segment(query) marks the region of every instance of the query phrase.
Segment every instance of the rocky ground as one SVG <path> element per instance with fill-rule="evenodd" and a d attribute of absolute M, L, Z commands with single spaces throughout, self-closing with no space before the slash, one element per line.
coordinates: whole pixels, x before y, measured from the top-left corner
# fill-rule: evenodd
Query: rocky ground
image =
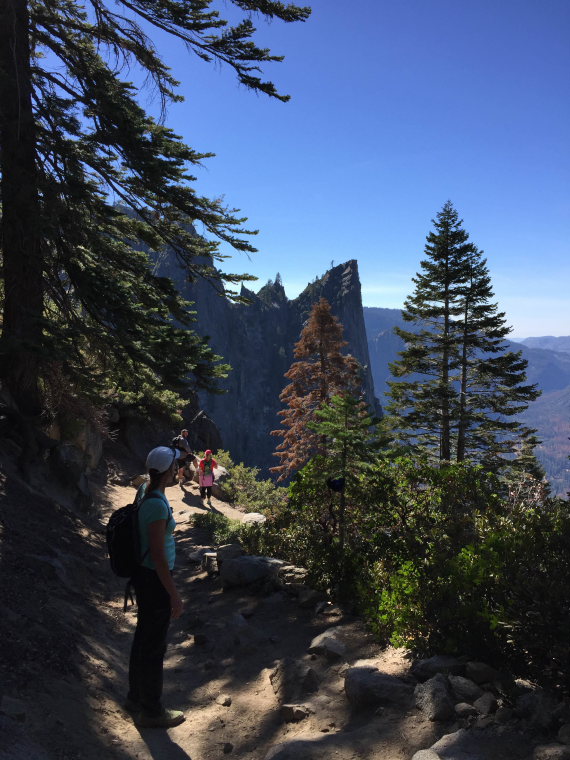
<path fill-rule="evenodd" d="M 226 755 L 251 760 L 323 759 L 410 760 L 522 760 L 570 757 L 570 747 L 553 741 L 566 715 L 528 687 L 524 693 L 533 695 L 525 712 L 513 712 L 490 685 L 476 686 L 476 671 L 467 672 L 465 660 L 452 667 L 440 661 L 411 669 L 412 661 L 406 651 L 380 648 L 361 622 L 330 603 L 323 604 L 267 583 L 224 589 L 220 578 L 189 558 L 208 541 L 193 525 L 192 515 L 205 511 L 195 484 L 167 492 L 177 520 L 178 557 L 176 575 L 187 607 L 181 619 L 173 623 L 165 665 L 165 704 L 186 711 L 187 722 L 169 731 L 137 729 L 121 705 L 125 694 L 128 653 L 135 622 L 135 610 L 122 611 L 122 583 L 110 573 L 104 550 L 104 526 L 110 510 L 131 502 L 134 492 L 128 484 L 128 468 L 114 470 L 108 462 L 97 493 L 97 512 L 85 521 L 39 490 L 23 484 L 9 467 L 2 472 L 0 633 L 3 653 L 0 662 L 0 760 L 131 760 L 209 760 Z M 211 508 L 240 519 L 244 515 L 214 498 Z"/>

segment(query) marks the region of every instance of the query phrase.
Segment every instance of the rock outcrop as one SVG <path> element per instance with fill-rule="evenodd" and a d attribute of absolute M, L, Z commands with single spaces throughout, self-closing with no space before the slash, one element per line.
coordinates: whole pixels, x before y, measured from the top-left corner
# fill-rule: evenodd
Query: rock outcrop
<path fill-rule="evenodd" d="M 235 461 L 266 469 L 277 463 L 272 454 L 278 441 L 269 434 L 281 425 L 278 413 L 282 407 L 279 396 L 286 383 L 284 375 L 293 360 L 293 349 L 314 303 L 324 296 L 330 303 L 333 311 L 343 324 L 348 352 L 355 356 L 364 367 L 364 388 L 367 400 L 371 407 L 379 411 L 375 398 L 363 312 L 357 262 L 352 260 L 331 269 L 321 278 L 313 282 L 295 299 L 289 301 L 278 276 L 275 282 L 269 282 L 256 293 L 242 287 L 241 295 L 249 300 L 250 304 L 232 303 L 220 293 L 221 287 L 216 288 L 216 283 L 200 280 L 190 283 L 185 280 L 183 271 L 172 256 L 164 254 L 157 263 L 159 274 L 173 279 L 184 297 L 195 304 L 197 315 L 196 332 L 209 337 L 211 346 L 233 368 L 228 378 L 220 384 L 228 392 L 221 395 L 201 393 L 200 404 L 220 429 L 223 447 L 229 450 Z"/>

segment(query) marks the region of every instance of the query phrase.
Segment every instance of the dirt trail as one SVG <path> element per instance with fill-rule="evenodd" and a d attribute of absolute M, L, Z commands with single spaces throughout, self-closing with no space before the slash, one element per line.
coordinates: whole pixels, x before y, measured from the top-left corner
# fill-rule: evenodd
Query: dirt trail
<path fill-rule="evenodd" d="M 88 687 L 96 696 L 92 725 L 111 756 L 144 760 L 205 760 L 225 756 L 263 760 L 273 745 L 300 738 L 321 739 L 323 756 L 341 758 L 382 758 L 386 760 L 409 760 L 416 749 L 427 746 L 434 740 L 434 725 L 419 718 L 415 711 L 408 715 L 388 711 L 360 722 L 351 714 L 343 690 L 342 661 L 334 664 L 306 652 L 313 637 L 330 627 L 341 624 L 350 641 L 350 660 L 381 654 L 379 649 L 358 620 L 344 618 L 341 611 L 333 607 L 316 616 L 313 610 L 300 609 L 295 600 L 280 592 L 269 596 L 254 595 L 244 590 L 222 591 L 218 580 L 210 578 L 198 566 L 187 561 L 189 553 L 204 543 L 205 537 L 192 526 L 191 515 L 206 511 L 194 482 L 181 489 L 176 485 L 167 492 L 177 523 L 177 580 L 185 599 L 185 611 L 181 619 L 172 623 L 165 665 L 165 705 L 186 710 L 187 722 L 169 731 L 138 730 L 120 705 L 125 689 L 128 652 L 135 621 L 134 610 L 123 615 L 120 583 L 107 608 L 109 628 L 105 636 L 94 630 L 93 649 L 87 662 Z M 280 716 L 280 706 L 268 675 L 282 659 L 306 662 L 319 674 L 319 692 L 305 702 L 315 712 L 300 723 L 284 723 Z M 106 487 L 102 495 L 106 512 L 131 500 L 133 490 L 118 485 Z M 402 652 L 389 650 L 382 655 L 387 672 L 404 673 L 409 665 Z M 211 508 L 237 520 L 243 518 L 243 514 L 213 497 Z M 333 750 L 330 744 L 332 738 L 342 732 L 344 739 Z M 89 747 L 84 747 L 85 757 L 90 757 Z"/>
<path fill-rule="evenodd" d="M 134 489 L 121 485 L 102 485 L 97 498 L 102 514 L 91 528 L 62 508 L 62 517 L 54 524 L 54 502 L 42 503 L 5 479 L 0 485 L 5 501 L 3 525 L 15 538 L 0 560 L 6 583 L 0 611 L 11 610 L 12 619 L 0 617 L 5 662 L 0 661 L 0 692 L 22 700 L 26 714 L 24 724 L 0 716 L 0 760 L 214 760 L 225 755 L 241 760 L 266 760 L 274 746 L 295 740 L 310 740 L 310 750 L 293 748 L 290 758 L 350 760 L 409 760 L 417 750 L 430 746 L 449 727 L 429 722 L 416 710 L 385 709 L 356 715 L 351 712 L 343 689 L 345 666 L 363 658 L 375 657 L 385 672 L 406 677 L 409 665 L 405 652 L 391 649 L 382 652 L 360 622 L 330 604 L 320 612 L 299 607 L 297 600 L 280 591 L 266 595 L 241 589 L 223 592 L 219 581 L 188 560 L 191 551 L 204 544 L 205 536 L 193 527 L 192 515 L 206 510 L 195 484 L 167 489 L 177 523 L 177 581 L 186 605 L 182 618 L 172 624 L 165 664 L 164 704 L 186 711 L 187 721 L 172 730 L 138 730 L 121 706 L 126 691 L 128 655 L 135 624 L 135 608 L 122 613 L 123 582 L 112 575 L 105 557 L 103 531 L 109 511 L 133 501 Z M 303 700 L 311 715 L 297 723 L 284 722 L 269 675 L 281 660 L 290 669 L 296 662 L 312 668 L 319 682 L 318 691 Z M 347 649 L 345 659 L 334 662 L 306 652 L 313 638 L 326 629 L 341 625 Z M 215 498 L 211 508 L 239 520 L 244 515 Z M 21 516 L 23 503 L 27 507 L 25 524 Z"/>

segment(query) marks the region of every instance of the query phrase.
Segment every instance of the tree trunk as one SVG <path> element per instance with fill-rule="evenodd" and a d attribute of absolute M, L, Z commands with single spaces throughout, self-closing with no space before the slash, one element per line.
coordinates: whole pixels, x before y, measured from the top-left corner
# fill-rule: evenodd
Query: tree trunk
<path fill-rule="evenodd" d="M 30 61 L 29 16 L 26 0 L 0 0 L 0 157 L 2 213 L 0 224 L 0 238 L 3 256 L 4 301 L 2 335 L 4 362 L 3 375 L 9 390 L 21 411 L 27 414 L 37 414 L 42 410 L 38 383 L 39 351 L 42 337 L 43 291 L 43 267 L 41 243 L 41 227 L 37 175 Z"/>

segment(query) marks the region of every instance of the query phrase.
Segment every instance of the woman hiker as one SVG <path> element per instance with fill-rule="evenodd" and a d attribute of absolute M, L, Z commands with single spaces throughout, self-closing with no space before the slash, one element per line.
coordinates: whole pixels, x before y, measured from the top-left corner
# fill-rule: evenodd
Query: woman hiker
<path fill-rule="evenodd" d="M 172 577 L 175 555 L 175 544 L 173 534 L 176 525 L 169 502 L 165 494 L 165 488 L 174 485 L 177 479 L 177 450 L 162 446 L 153 449 L 148 455 L 145 465 L 150 477 L 145 496 L 140 504 L 138 515 L 142 561 L 132 578 L 137 600 L 137 624 L 130 654 L 129 669 L 129 691 L 124 707 L 134 715 L 135 724 L 141 727 L 154 727 L 169 728 L 184 722 L 185 717 L 182 711 L 163 708 L 162 702 L 163 674 L 163 661 L 166 649 L 166 641 L 170 620 L 180 617 L 183 607 L 183 603 Z"/>
<path fill-rule="evenodd" d="M 201 499 L 203 499 L 207 496 L 208 504 L 211 505 L 211 497 L 212 487 L 214 480 L 214 470 L 217 466 L 216 460 L 212 456 L 212 451 L 208 449 L 205 452 L 204 458 L 199 463 L 199 482 Z"/>

